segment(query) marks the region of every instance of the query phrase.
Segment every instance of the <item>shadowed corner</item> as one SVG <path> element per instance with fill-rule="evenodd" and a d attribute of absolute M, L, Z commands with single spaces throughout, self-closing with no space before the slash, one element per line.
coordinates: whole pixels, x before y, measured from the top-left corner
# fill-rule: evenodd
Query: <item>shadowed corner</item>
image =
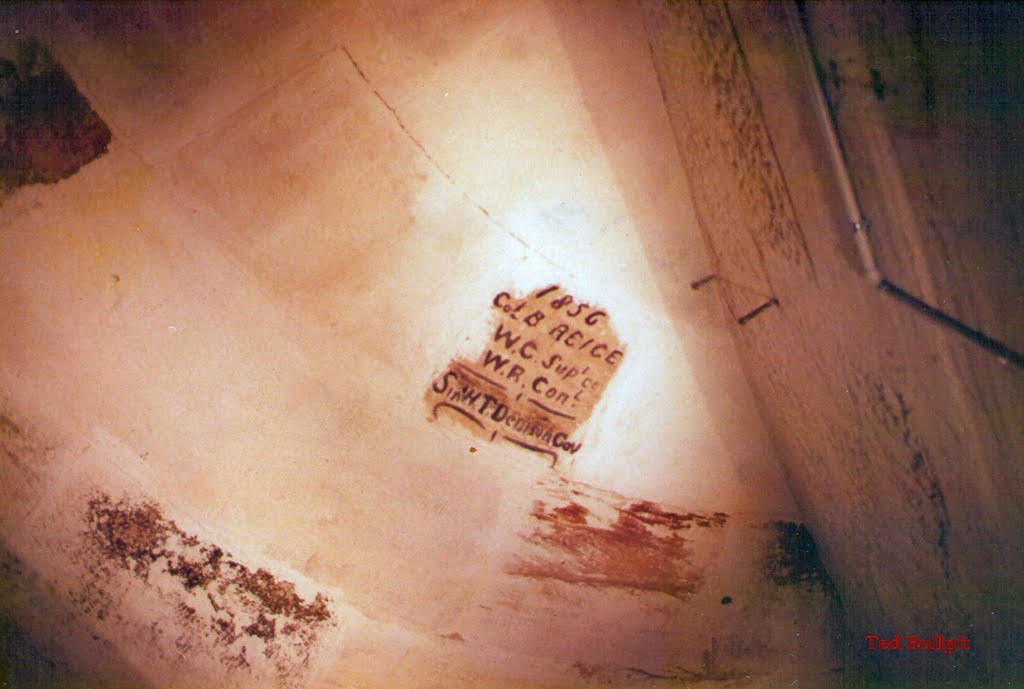
<path fill-rule="evenodd" d="M 111 140 L 111 131 L 78 90 L 72 78 L 41 43 L 32 39 L 23 39 L 17 43 L 11 55 L 0 55 L 0 126 L 4 135 L 0 147 L 0 183 L 8 193 L 20 186 L 31 184 L 53 184 L 74 174 L 82 167 L 105 153 Z"/>

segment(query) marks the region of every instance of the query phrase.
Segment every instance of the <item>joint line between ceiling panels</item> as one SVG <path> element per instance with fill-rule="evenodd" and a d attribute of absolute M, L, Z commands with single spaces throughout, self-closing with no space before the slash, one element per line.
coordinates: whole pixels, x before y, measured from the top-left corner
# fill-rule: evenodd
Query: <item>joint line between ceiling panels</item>
<path fill-rule="evenodd" d="M 499 221 L 479 202 L 458 184 L 454 178 L 437 160 L 424 145 L 409 129 L 394 106 L 383 96 L 370 79 L 359 63 L 345 46 L 340 47 L 361 79 L 375 97 L 391 115 L 400 130 L 412 143 L 441 176 L 454 188 L 460 192 L 465 201 L 483 215 L 487 222 L 495 227 L 518 243 L 525 249 L 539 257 L 552 266 L 562 272 L 573 273 L 542 252 L 533 247 L 522 238 Z"/>

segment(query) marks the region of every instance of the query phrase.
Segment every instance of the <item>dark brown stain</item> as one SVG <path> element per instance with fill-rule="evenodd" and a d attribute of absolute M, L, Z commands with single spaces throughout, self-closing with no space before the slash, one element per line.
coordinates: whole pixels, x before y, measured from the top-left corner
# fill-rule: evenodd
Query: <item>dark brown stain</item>
<path fill-rule="evenodd" d="M 561 519 L 567 522 L 579 524 L 587 524 L 586 516 L 589 514 L 589 510 L 575 502 L 571 502 L 563 507 L 555 507 L 552 511 Z"/>
<path fill-rule="evenodd" d="M 950 528 L 950 519 L 944 494 L 934 469 L 927 460 L 923 450 L 913 448 L 910 467 L 911 501 L 918 510 L 923 530 L 934 524 L 934 545 L 938 549 L 943 573 L 946 579 L 950 579 L 950 555 L 948 539 Z"/>
<path fill-rule="evenodd" d="M 646 680 L 673 680 L 680 682 L 734 680 L 742 677 L 745 673 L 721 671 L 713 666 L 713 655 L 706 650 L 702 654 L 703 659 L 700 671 L 693 671 L 677 665 L 663 672 L 655 672 L 644 668 L 632 666 L 613 666 L 589 665 L 577 660 L 572 666 L 582 679 L 603 685 L 619 686 Z"/>
<path fill-rule="evenodd" d="M 882 101 L 884 100 L 888 89 L 879 70 L 871 67 L 870 72 L 870 81 L 872 90 L 877 100 Z"/>
<path fill-rule="evenodd" d="M 646 524 L 651 525 L 663 526 L 673 530 L 688 529 L 695 525 L 702 528 L 721 527 L 728 522 L 728 513 L 716 512 L 710 515 L 705 515 L 691 512 L 686 514 L 679 514 L 663 510 L 653 503 L 644 501 L 632 504 L 626 511 L 633 517 Z"/>
<path fill-rule="evenodd" d="M 159 561 L 165 562 L 165 572 L 177 578 L 186 591 L 198 587 L 205 588 L 214 581 L 222 588 L 228 583 L 253 601 L 261 611 L 302 621 L 322 622 L 330 618 L 326 599 L 321 593 L 309 604 L 297 595 L 293 583 L 276 579 L 270 572 L 261 568 L 254 572 L 233 559 L 219 547 L 200 543 L 199 539 L 184 532 L 172 521 L 165 519 L 157 506 L 152 503 L 129 504 L 124 501 L 114 503 L 105 495 L 89 500 L 89 521 L 94 539 L 103 554 L 141 578 L 148 578 L 151 567 Z M 168 544 L 172 538 L 186 550 L 180 551 Z"/>
<path fill-rule="evenodd" d="M 129 569 L 136 575 L 144 578 L 148 576 L 152 564 L 166 553 L 164 547 L 173 528 L 164 519 L 155 505 L 146 503 L 137 505 L 111 504 L 108 496 L 89 500 L 89 521 L 101 551 L 108 559 L 115 560 L 123 569 Z"/>
<path fill-rule="evenodd" d="M 21 435 L 21 428 L 6 416 L 0 413 L 0 432 L 6 435 L 15 436 Z"/>
<path fill-rule="evenodd" d="M 232 619 L 216 618 L 211 621 L 210 626 L 211 629 L 224 646 L 229 646 L 235 642 L 239 637 L 235 623 Z"/>
<path fill-rule="evenodd" d="M 265 640 L 269 640 L 274 638 L 276 634 L 276 619 L 267 617 L 261 612 L 253 623 L 243 628 L 243 631 L 251 636 L 259 637 Z"/>
<path fill-rule="evenodd" d="M 231 669 L 238 670 L 251 667 L 247 657 L 247 648 L 243 645 L 240 651 L 233 653 L 226 653 L 221 656 L 221 661 L 224 666 Z"/>
<path fill-rule="evenodd" d="M 224 554 L 220 548 L 214 547 L 202 553 L 204 558 L 198 561 L 188 559 L 182 555 L 178 555 L 176 561 L 168 563 L 167 572 L 179 578 L 187 589 L 198 587 L 204 587 L 215 579 L 219 570 L 220 562 Z"/>
<path fill-rule="evenodd" d="M 33 460 L 46 453 L 48 448 L 42 447 L 26 434 L 22 428 L 5 414 L 0 413 L 0 453 L 8 459 L 16 468 L 37 479 L 36 470 L 33 466 Z"/>
<path fill-rule="evenodd" d="M 895 474 L 894 484 L 905 504 L 912 505 L 918 528 L 924 539 L 933 545 L 940 565 L 946 579 L 950 578 L 950 558 L 949 537 L 951 522 L 945 496 L 936 470 L 930 460 L 928 448 L 911 426 L 913 408 L 900 390 L 871 373 L 856 376 L 857 385 L 850 388 L 851 394 L 863 408 L 866 417 L 878 425 L 895 441 L 899 443 L 908 460 L 905 469 Z"/>
<path fill-rule="evenodd" d="M 585 664 L 579 661 L 578 661 L 573 664 L 573 668 L 576 669 L 582 679 L 591 679 L 601 668 L 598 666 L 593 666 Z"/>
<path fill-rule="evenodd" d="M 682 675 L 657 673 L 639 667 L 590 665 L 577 661 L 572 666 L 582 679 L 604 685 L 616 685 L 624 683 L 632 683 L 642 680 L 675 680 L 682 679 Z"/>
<path fill-rule="evenodd" d="M 431 415 L 434 420 L 445 417 L 460 423 L 479 437 L 493 438 L 497 429 L 512 431 L 500 434 L 504 440 L 557 461 L 558 456 L 552 446 L 543 446 L 546 433 L 548 443 L 559 430 L 542 411 L 523 408 L 505 386 L 475 372 L 472 363 L 457 359 L 452 361 L 447 370 L 440 379 L 426 394 L 427 402 L 432 404 Z M 446 399 L 438 402 L 438 395 L 446 394 Z M 518 414 L 510 414 L 509 409 L 518 408 Z"/>
<path fill-rule="evenodd" d="M 511 443 L 539 454 L 551 457 L 552 461 L 551 467 L 554 467 L 558 459 L 558 455 L 553 451 L 530 443 L 526 443 L 512 436 L 505 435 L 503 438 Z"/>
<path fill-rule="evenodd" d="M 106 152 L 111 136 L 110 130 L 81 94 L 70 77 L 38 42 L 29 40 L 19 44 L 12 59 L 0 57 L 0 118 L 4 135 L 0 147 L 0 181 L 8 189 L 31 183 L 54 183 L 75 173 L 83 166 Z"/>
<path fill-rule="evenodd" d="M 113 501 L 109 495 L 99 494 L 88 501 L 86 519 L 87 549 L 94 553 L 89 576 L 76 601 L 80 610 L 104 620 L 114 605 L 105 592 L 116 570 L 125 571 L 148 585 L 160 587 L 162 594 L 177 596 L 176 614 L 178 622 L 187 630 L 176 642 L 179 650 L 205 651 L 199 640 L 218 650 L 223 667 L 236 670 L 251 667 L 253 659 L 248 656 L 246 643 L 261 642 L 263 656 L 272 661 L 280 675 L 292 675 L 307 665 L 320 629 L 333 622 L 328 598 L 320 592 L 310 601 L 297 594 L 294 583 L 277 578 L 264 568 L 253 570 L 232 557 L 231 553 L 182 530 L 174 521 L 166 518 L 157 504 L 149 501 Z M 153 583 L 154 573 L 168 574 L 179 588 L 170 590 L 163 582 Z"/>
<path fill-rule="evenodd" d="M 692 553 L 685 539 L 670 525 L 675 523 L 652 503 L 641 503 L 635 514 L 630 508 L 618 510 L 617 520 L 607 529 L 588 523 L 589 510 L 575 502 L 550 509 L 541 501 L 537 501 L 530 515 L 542 524 L 523 539 L 540 550 L 531 556 L 518 559 L 505 570 L 510 574 L 538 578 L 553 578 L 567 583 L 617 587 L 660 592 L 682 599 L 698 590 L 702 583 L 702 574 L 691 562 Z M 667 521 L 671 532 L 668 536 L 653 533 L 638 515 L 650 521 Z"/>
<path fill-rule="evenodd" d="M 769 524 L 776 532 L 776 538 L 769 542 L 766 560 L 766 573 L 771 581 L 778 585 L 796 585 L 819 586 L 830 591 L 834 589 L 828 573 L 820 559 L 815 541 L 803 523 L 775 521 Z"/>
<path fill-rule="evenodd" d="M 432 412 L 432 415 L 434 419 L 438 418 L 440 410 L 450 410 L 468 420 L 481 429 L 485 428 L 479 419 L 471 413 L 466 411 L 455 405 L 447 402 L 441 402 L 434 405 Z"/>
<path fill-rule="evenodd" d="M 312 603 L 307 603 L 295 593 L 295 587 L 293 583 L 276 579 L 273 575 L 264 569 L 252 572 L 243 566 L 231 561 L 227 565 L 238 570 L 236 581 L 241 589 L 254 596 L 261 606 L 271 614 L 280 615 L 302 622 L 321 622 L 330 618 L 330 613 L 327 607 L 327 599 L 319 592 Z"/>

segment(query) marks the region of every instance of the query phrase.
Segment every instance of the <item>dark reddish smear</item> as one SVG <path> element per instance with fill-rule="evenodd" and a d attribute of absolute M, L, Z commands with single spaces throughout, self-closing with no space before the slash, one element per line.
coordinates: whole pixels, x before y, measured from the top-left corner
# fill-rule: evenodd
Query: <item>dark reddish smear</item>
<path fill-rule="evenodd" d="M 650 502 L 644 501 L 633 504 L 625 510 L 631 516 L 648 525 L 664 526 L 672 530 L 687 529 L 695 525 L 702 528 L 724 526 L 728 519 L 728 513 L 716 512 L 710 515 L 690 512 L 685 514 L 680 514 L 667 511 Z"/>
<path fill-rule="evenodd" d="M 506 569 L 509 574 L 539 578 L 552 578 L 568 583 L 618 587 L 661 592 L 679 598 L 695 593 L 702 583 L 702 576 L 690 561 L 691 553 L 686 540 L 674 533 L 668 536 L 659 536 L 651 532 L 642 521 L 626 510 L 620 510 L 618 519 L 609 529 L 587 525 L 585 508 L 574 503 L 547 511 L 543 502 L 537 501 L 531 515 L 545 524 L 522 538 L 542 551 L 530 557 L 518 560 Z"/>
<path fill-rule="evenodd" d="M 589 514 L 589 510 L 575 502 L 571 502 L 566 506 L 553 508 L 552 512 L 556 514 L 561 519 L 567 522 L 578 524 L 587 524 L 586 516 Z"/>

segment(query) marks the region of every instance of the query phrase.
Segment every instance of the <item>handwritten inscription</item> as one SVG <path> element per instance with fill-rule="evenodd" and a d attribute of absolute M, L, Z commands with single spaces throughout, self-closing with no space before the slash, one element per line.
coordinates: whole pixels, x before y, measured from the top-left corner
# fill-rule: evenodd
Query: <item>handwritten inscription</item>
<path fill-rule="evenodd" d="M 560 452 L 577 453 L 583 444 L 572 437 L 575 431 L 588 418 L 626 352 L 616 336 L 606 312 L 563 291 L 557 284 L 520 299 L 507 292 L 497 293 L 491 302 L 498 322 L 481 356 L 474 362 L 456 359 L 430 384 L 426 397 L 432 418 L 447 418 L 488 440 L 502 440 L 549 457 L 554 467 Z"/>

